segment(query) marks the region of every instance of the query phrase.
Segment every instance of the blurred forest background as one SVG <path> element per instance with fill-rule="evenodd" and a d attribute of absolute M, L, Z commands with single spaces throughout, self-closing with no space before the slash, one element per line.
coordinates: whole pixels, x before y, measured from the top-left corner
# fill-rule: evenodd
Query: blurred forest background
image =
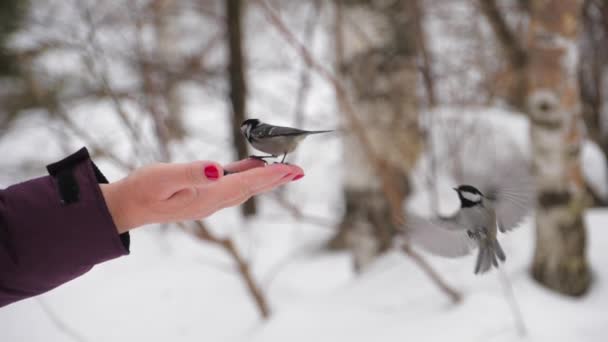
<path fill-rule="evenodd" d="M 238 126 L 246 117 L 306 129 L 337 129 L 337 134 L 308 138 L 287 161 L 303 166 L 307 175 L 301 181 L 205 220 L 134 231 L 131 256 L 101 265 L 85 276 L 45 295 L 0 309 L 0 341 L 239 340 L 290 341 L 446 340 L 501 340 L 605 341 L 608 303 L 608 231 L 608 169 L 608 0 L 306 0 L 115 0 L 1 0 L 0 11 L 0 185 L 5 186 L 44 174 L 44 166 L 85 145 L 109 180 L 115 180 L 148 163 L 208 159 L 226 163 L 252 154 Z M 465 168 L 475 164 L 489 174 L 511 157 L 522 157 L 535 177 L 537 191 L 534 215 L 515 232 L 499 237 L 509 257 L 503 268 L 481 278 L 472 274 L 473 259 L 446 260 L 426 254 L 399 238 L 405 207 L 426 215 L 446 215 L 458 208 L 453 188 Z"/>

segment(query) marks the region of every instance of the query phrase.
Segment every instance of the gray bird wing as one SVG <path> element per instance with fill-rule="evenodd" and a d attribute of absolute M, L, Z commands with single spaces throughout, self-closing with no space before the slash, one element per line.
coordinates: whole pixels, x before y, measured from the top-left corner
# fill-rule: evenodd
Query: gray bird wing
<path fill-rule="evenodd" d="M 459 223 L 460 219 L 458 214 L 454 216 L 446 218 L 425 218 L 412 214 L 408 214 L 405 230 L 405 234 L 413 244 L 420 247 L 430 253 L 440 256 L 452 258 L 468 255 L 478 245 L 466 234 L 467 228 Z"/>
<path fill-rule="evenodd" d="M 250 133 L 255 139 L 264 138 L 286 136 L 292 136 L 303 135 L 308 134 L 308 131 L 288 127 L 276 126 L 265 124 L 260 124 Z"/>
<path fill-rule="evenodd" d="M 526 190 L 520 191 L 516 191 L 504 189 L 502 191 L 499 189 L 494 193 L 487 196 L 493 202 L 492 204 L 495 209 L 497 222 L 499 230 L 504 233 L 518 227 L 524 219 L 531 211 L 535 201 L 533 196 Z"/>
<path fill-rule="evenodd" d="M 503 233 L 511 230 L 519 226 L 526 216 L 530 214 L 535 205 L 535 188 L 533 178 L 528 164 L 525 160 L 518 158 L 513 158 L 498 163 L 490 170 L 485 174 L 477 173 L 477 175 L 470 174 L 464 182 L 475 186 L 483 193 L 486 198 L 489 205 L 495 210 L 498 227 Z"/>

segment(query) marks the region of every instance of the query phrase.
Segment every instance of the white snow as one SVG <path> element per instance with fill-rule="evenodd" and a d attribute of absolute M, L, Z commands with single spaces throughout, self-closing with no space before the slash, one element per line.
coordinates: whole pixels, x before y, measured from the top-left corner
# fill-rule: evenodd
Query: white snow
<path fill-rule="evenodd" d="M 581 157 L 583 166 L 583 172 L 585 179 L 589 185 L 596 193 L 600 197 L 604 199 L 608 199 L 608 164 L 605 156 L 597 144 L 587 140 L 584 144 L 581 153 Z"/>
<path fill-rule="evenodd" d="M 248 231 L 263 232 L 264 244 L 256 249 L 256 261 L 271 258 L 285 250 L 304 250 L 298 255 L 292 256 L 281 272 L 275 274 L 271 286 L 265 286 L 275 314 L 268 322 L 260 321 L 251 300 L 224 255 L 214 247 L 201 244 L 177 231 L 170 231 L 163 235 L 154 231 L 140 231 L 133 234 L 133 255 L 98 266 L 92 272 L 45 295 L 11 305 L 0 310 L 0 336 L 3 341 L 69 341 L 43 311 L 40 301 L 87 341 L 198 341 L 202 340 L 225 341 L 367 341 L 371 340 L 394 341 L 410 340 L 443 341 L 447 338 L 458 341 L 490 340 L 495 341 L 519 340 L 497 271 L 481 277 L 472 275 L 473 257 L 451 260 L 427 256 L 430 261 L 453 287 L 464 293 L 463 304 L 453 305 L 409 259 L 394 251 L 385 255 L 360 276 L 351 274 L 349 257 L 343 253 L 331 254 L 318 251 L 316 243 L 304 242 L 298 236 L 316 237 L 319 243 L 327 233 L 318 228 L 295 224 L 266 224 L 261 221 L 247 226 Z M 605 310 L 608 304 L 608 290 L 606 285 L 608 256 L 604 247 L 608 242 L 608 211 L 590 211 L 587 217 L 589 229 L 589 257 L 594 269 L 594 285 L 586 298 L 575 300 L 546 291 L 531 280 L 527 272 L 533 243 L 533 231 L 529 224 L 500 239 L 508 256 L 503 270 L 512 282 L 528 333 L 527 341 L 574 341 L 605 341 L 605 326 L 608 322 Z M 255 272 L 264 280 L 262 267 Z"/>
<path fill-rule="evenodd" d="M 456 260 L 426 256 L 449 283 L 464 294 L 463 304 L 454 305 L 434 286 L 411 260 L 397 252 L 391 252 L 381 258 L 364 273 L 357 276 L 352 273 L 350 256 L 344 253 L 323 253 L 322 246 L 341 214 L 339 147 L 337 138 L 324 141 L 309 139 L 299 152 L 298 159 L 306 171 L 306 177 L 286 187 L 286 196 L 305 212 L 324 218 L 329 226 L 321 226 L 293 219 L 268 196 L 263 196 L 263 210 L 259 217 L 244 222 L 233 208 L 211 217 L 207 222 L 217 234 L 231 234 L 253 267 L 254 274 L 268 296 L 273 312 L 270 321 L 261 321 L 253 303 L 229 258 L 217 247 L 196 241 L 180 231 L 171 228 L 164 233 L 152 227 L 133 232 L 132 255 L 97 266 L 91 272 L 44 295 L 0 309 L 0 341 L 68 341 L 73 340 L 53 323 L 44 308 L 51 310 L 56 318 L 87 341 L 255 341 L 367 341 L 371 340 L 394 341 L 411 340 L 443 341 L 447 338 L 458 341 L 520 341 L 497 271 L 481 277 L 472 275 L 474 256 Z M 508 257 L 503 269 L 511 281 L 528 331 L 527 341 L 604 341 L 606 337 L 604 327 L 608 322 L 605 310 L 608 304 L 608 253 L 604 247 L 608 244 L 608 211 L 592 210 L 587 215 L 589 231 L 589 257 L 594 270 L 594 284 L 589 294 L 581 300 L 566 298 L 543 289 L 530 279 L 527 270 L 532 256 L 534 233 L 530 220 L 514 232 L 499 237 Z M 512 142 L 501 134 L 493 137 L 523 150 L 526 120 L 519 116 L 493 109 L 455 109 L 454 113 L 469 112 L 477 127 L 490 127 L 477 116 L 484 116 L 515 137 Z M 444 213 L 456 209 L 457 199 L 449 179 L 442 176 L 440 180 L 441 208 Z M 428 194 L 420 188 L 412 199 L 413 207 L 424 208 Z M 328 154 L 323 158 L 315 158 L 320 148 Z M 597 162 L 597 152 L 587 157 Z M 500 151 L 501 143 L 490 144 Z"/>

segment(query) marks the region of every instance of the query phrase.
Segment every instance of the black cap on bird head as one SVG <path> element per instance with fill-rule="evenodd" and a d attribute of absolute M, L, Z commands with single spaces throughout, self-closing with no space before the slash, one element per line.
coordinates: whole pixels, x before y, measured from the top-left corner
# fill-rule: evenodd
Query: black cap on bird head
<path fill-rule="evenodd" d="M 241 133 L 247 137 L 249 137 L 249 135 L 250 131 L 261 123 L 260 120 L 256 119 L 248 119 L 244 121 L 243 121 L 240 127 Z"/>
<path fill-rule="evenodd" d="M 460 185 L 459 187 L 453 188 L 458 194 L 461 204 L 461 208 L 472 207 L 481 204 L 483 195 L 478 189 L 470 185 Z"/>

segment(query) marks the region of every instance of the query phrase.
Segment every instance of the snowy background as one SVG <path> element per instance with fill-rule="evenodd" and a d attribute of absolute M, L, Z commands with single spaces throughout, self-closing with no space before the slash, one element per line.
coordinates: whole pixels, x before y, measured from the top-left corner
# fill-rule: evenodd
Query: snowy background
<path fill-rule="evenodd" d="M 587 210 L 588 255 L 593 271 L 593 286 L 585 297 L 576 300 L 547 291 L 532 280 L 528 273 L 534 246 L 534 228 L 531 216 L 517 231 L 499 237 L 508 259 L 501 269 L 480 277 L 473 275 L 474 256 L 453 260 L 424 255 L 447 282 L 465 296 L 460 304 L 453 304 L 406 255 L 396 252 L 388 252 L 361 273 L 354 273 L 349 252 L 328 252 L 324 245 L 333 235 L 343 213 L 340 135 L 309 138 L 289 160 L 303 167 L 307 176 L 280 191 L 313 221 L 294 217 L 271 194 L 260 197 L 261 209 L 257 216 L 245 220 L 234 207 L 216 214 L 205 221 L 217 235 L 233 237 L 252 268 L 253 274 L 267 297 L 273 314 L 267 321 L 262 320 L 230 257 L 222 250 L 169 225 L 168 229 L 152 226 L 131 232 L 131 255 L 98 265 L 89 273 L 50 292 L 0 309 L 0 342 L 121 341 L 396 341 L 413 340 L 436 341 L 607 341 L 608 332 L 608 209 Z M 449 103 L 424 114 L 436 121 L 433 134 L 440 156 L 452 142 L 445 133 L 459 128 L 493 137 L 492 141 L 484 140 L 484 153 L 495 154 L 511 148 L 528 155 L 528 122 L 522 115 L 473 101 L 479 76 L 472 70 L 447 75 L 439 90 Z M 247 53 L 253 67 L 249 70 L 249 112 L 261 119 L 287 125 L 294 123 L 294 104 L 302 61 L 256 10 L 248 15 L 247 26 L 256 36 L 247 40 Z M 90 142 L 61 129 L 63 123 L 49 120 L 43 113 L 32 113 L 16 121 L 0 140 L 1 187 L 45 173 L 44 166 Z M 201 159 L 229 162 L 232 154 L 225 98 L 212 91 L 204 92 L 185 86 L 181 91 L 188 134 L 184 141 L 170 146 L 174 161 Z M 98 101 L 68 108 L 74 123 L 87 128 L 91 140 L 140 165 L 152 162 L 149 156 L 134 155 L 126 135 L 110 104 Z M 305 107 L 305 128 L 320 129 L 340 127 L 332 86 L 312 73 L 310 92 Z M 471 57 L 461 51 L 467 48 L 461 34 L 442 26 L 431 13 L 428 26 L 441 40 L 432 42 L 431 48 L 436 55 L 453 55 L 449 63 L 463 63 Z M 608 190 L 605 160 L 597 145 L 586 141 L 583 148 L 583 166 L 587 180 L 603 196 Z M 407 205 L 421 212 L 428 211 L 428 191 L 422 180 L 426 171 L 424 155 L 412 176 L 416 188 Z M 450 213 L 458 208 L 452 180 L 442 173 L 438 183 L 441 213 Z M 41 60 L 39 67 L 58 73 L 79 71 L 69 55 L 56 54 Z M 320 26 L 311 47 L 320 60 L 331 63 L 327 35 Z M 125 176 L 127 172 L 108 159 L 99 158 L 98 165 L 111 181 Z M 130 83 L 129 75 L 119 64 L 109 63 L 116 86 Z M 442 9 L 461 21 L 472 14 L 457 3 Z M 299 32 L 303 22 L 293 9 L 284 13 L 293 31 Z M 44 33 L 32 29 L 18 38 L 16 44 L 26 45 Z M 472 134 L 459 152 L 469 156 L 480 147 Z M 106 33 L 107 44 L 127 35 Z M 149 124 L 142 122 L 142 134 L 151 134 Z M 70 10 L 61 12 L 70 19 Z M 182 30 L 189 30 L 187 19 Z"/>

